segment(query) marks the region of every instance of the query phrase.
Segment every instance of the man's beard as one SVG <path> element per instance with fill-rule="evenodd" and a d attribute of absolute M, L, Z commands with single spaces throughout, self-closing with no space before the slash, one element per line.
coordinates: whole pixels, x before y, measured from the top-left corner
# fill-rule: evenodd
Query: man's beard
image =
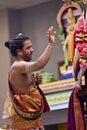
<path fill-rule="evenodd" d="M 24 59 L 24 61 L 28 62 L 33 58 L 27 57 L 22 58 Z"/>
<path fill-rule="evenodd" d="M 23 60 L 27 62 L 30 62 L 28 61 L 32 60 L 32 55 L 28 56 L 29 55 L 23 55 Z"/>
<path fill-rule="evenodd" d="M 27 54 L 23 52 L 22 57 L 24 61 L 29 62 L 31 59 L 32 61 L 32 51 L 29 56 L 28 54 Z"/>

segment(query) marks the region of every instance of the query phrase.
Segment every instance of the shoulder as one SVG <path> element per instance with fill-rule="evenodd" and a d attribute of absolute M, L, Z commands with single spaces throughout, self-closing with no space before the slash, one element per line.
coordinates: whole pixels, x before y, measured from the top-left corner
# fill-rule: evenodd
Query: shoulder
<path fill-rule="evenodd" d="M 12 66 L 12 70 L 13 69 L 19 72 L 20 73 L 28 73 L 31 67 L 34 62 L 30 62 L 22 61 L 15 61 Z"/>
<path fill-rule="evenodd" d="M 23 66 L 27 65 L 26 64 L 26 62 L 24 61 L 16 61 L 12 64 L 11 68 L 14 69 L 12 68 L 17 68 Z"/>

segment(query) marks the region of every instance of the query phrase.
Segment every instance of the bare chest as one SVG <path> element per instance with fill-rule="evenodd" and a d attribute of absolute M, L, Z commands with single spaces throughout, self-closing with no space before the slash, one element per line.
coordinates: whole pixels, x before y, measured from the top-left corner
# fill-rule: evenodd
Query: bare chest
<path fill-rule="evenodd" d="M 29 88 L 34 86 L 32 75 L 28 74 L 19 74 L 15 75 L 12 75 L 11 78 L 11 82 L 13 89 L 14 92 L 16 93 L 23 94 L 27 93 L 27 92 Z"/>

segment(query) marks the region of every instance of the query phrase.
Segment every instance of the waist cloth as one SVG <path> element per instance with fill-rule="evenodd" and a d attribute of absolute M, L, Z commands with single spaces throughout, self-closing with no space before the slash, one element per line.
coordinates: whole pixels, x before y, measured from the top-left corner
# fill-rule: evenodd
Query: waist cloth
<path fill-rule="evenodd" d="M 78 94 L 79 88 L 75 87 L 71 93 L 69 100 L 68 113 L 67 129 L 68 130 L 86 130 L 85 126 L 85 122 L 83 113 L 80 101 L 79 99 L 76 95 L 77 92 Z"/>
<path fill-rule="evenodd" d="M 9 82 L 9 88 L 10 96 L 12 104 L 13 108 L 12 106 L 11 117 L 12 125 L 13 129 L 20 130 L 29 129 L 27 130 L 34 129 L 42 127 L 42 118 L 41 116 L 43 112 L 49 112 L 50 110 L 49 106 L 43 93 L 41 89 L 37 86 L 37 88 L 33 87 L 29 88 L 28 93 L 26 94 L 14 94 L 13 90 L 12 92 L 12 87 L 10 81 Z"/>

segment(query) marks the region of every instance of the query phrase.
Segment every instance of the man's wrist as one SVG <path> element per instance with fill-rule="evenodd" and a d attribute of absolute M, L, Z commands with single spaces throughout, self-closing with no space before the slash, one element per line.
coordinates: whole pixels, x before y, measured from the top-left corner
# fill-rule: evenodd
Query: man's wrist
<path fill-rule="evenodd" d="M 50 48 L 54 48 L 53 47 L 54 44 L 50 42 L 49 44 L 48 42 L 48 47 Z"/>

